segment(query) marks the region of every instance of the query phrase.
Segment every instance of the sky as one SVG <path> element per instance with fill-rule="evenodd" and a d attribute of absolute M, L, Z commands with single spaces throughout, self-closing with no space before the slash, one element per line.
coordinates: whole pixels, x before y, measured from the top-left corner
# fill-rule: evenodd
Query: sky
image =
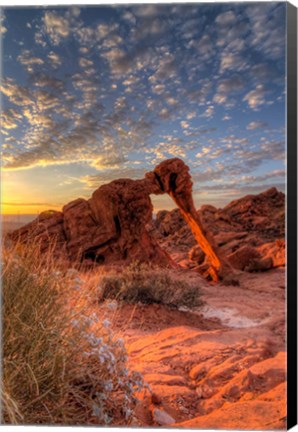
<path fill-rule="evenodd" d="M 285 18 L 286 2 L 236 3 L 159 4 L 86 7 L 73 6 L 49 7 L 4 7 L 1 12 L 2 62 L 1 84 L 2 174 L 2 214 L 36 214 L 47 209 L 59 210 L 66 203 L 79 197 L 88 198 L 97 187 L 118 178 L 141 178 L 165 158 L 180 157 L 189 165 L 193 181 L 193 193 L 196 206 L 211 204 L 220 207 L 243 195 L 261 192 L 275 185 L 281 191 L 285 186 Z M 155 210 L 175 208 L 174 203 L 166 196 L 152 197 Z"/>

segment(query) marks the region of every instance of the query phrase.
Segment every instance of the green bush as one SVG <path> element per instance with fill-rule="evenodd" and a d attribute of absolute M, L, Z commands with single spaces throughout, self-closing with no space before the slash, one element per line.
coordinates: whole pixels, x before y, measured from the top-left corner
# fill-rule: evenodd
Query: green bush
<path fill-rule="evenodd" d="M 134 262 L 121 271 L 113 270 L 101 277 L 100 288 L 100 300 L 108 299 L 106 298 L 121 300 L 130 303 L 140 302 L 145 303 L 158 303 L 175 307 L 184 306 L 191 307 L 201 305 L 200 295 L 200 291 L 197 285 L 190 284 L 186 282 L 179 276 L 168 269 L 163 269 L 147 264 Z"/>
<path fill-rule="evenodd" d="M 141 377 L 127 369 L 127 356 L 123 341 L 115 337 L 107 321 L 101 322 L 92 308 L 79 273 L 75 270 L 59 271 L 52 261 L 51 252 L 41 262 L 38 258 L 40 255 L 37 247 L 18 247 L 10 250 L 3 248 L 2 285 L 2 358 L 2 423 L 9 424 L 103 425 L 112 424 L 129 424 L 132 418 L 135 404 L 135 391 L 140 389 L 142 385 Z"/>

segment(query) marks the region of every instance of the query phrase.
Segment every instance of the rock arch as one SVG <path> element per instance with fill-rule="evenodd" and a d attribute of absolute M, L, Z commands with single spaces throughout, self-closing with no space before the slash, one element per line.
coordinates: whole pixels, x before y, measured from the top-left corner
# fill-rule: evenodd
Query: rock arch
<path fill-rule="evenodd" d="M 154 171 L 146 173 L 145 178 L 139 180 L 123 179 L 115 180 L 98 188 L 93 193 L 90 200 L 78 199 L 69 203 L 63 207 L 62 212 L 43 212 L 34 221 L 12 233 L 11 238 L 25 243 L 34 240 L 40 242 L 41 251 L 47 250 L 52 239 L 55 245 L 54 252 L 57 256 L 66 255 L 70 261 L 109 263 L 137 260 L 142 261 L 148 261 L 162 265 L 175 265 L 166 251 L 162 250 L 154 239 L 150 237 L 146 229 L 146 225 L 152 218 L 153 208 L 149 194 L 169 194 L 179 208 L 182 214 L 207 258 L 206 275 L 215 281 L 228 275 L 233 270 L 221 254 L 210 234 L 205 231 L 195 209 L 192 196 L 192 182 L 188 167 L 180 158 L 172 158 L 164 161 L 155 167 Z"/>

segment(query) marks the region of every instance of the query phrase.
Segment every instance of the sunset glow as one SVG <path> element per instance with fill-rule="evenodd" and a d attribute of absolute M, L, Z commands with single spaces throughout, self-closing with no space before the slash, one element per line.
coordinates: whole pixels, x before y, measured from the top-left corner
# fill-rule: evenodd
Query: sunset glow
<path fill-rule="evenodd" d="M 237 197 L 262 191 L 272 186 L 284 191 L 285 172 L 285 2 L 268 3 L 186 4 L 80 7 L 6 7 L 2 9 L 2 119 L 3 165 L 2 212 L 6 214 L 36 214 L 48 208 L 58 210 L 66 203 L 78 197 L 88 198 L 97 187 L 116 178 L 141 178 L 159 162 L 169 157 L 180 157 L 189 165 L 194 183 L 195 205 L 210 204 L 222 206 Z M 167 196 L 153 199 L 155 209 L 176 207 Z"/>

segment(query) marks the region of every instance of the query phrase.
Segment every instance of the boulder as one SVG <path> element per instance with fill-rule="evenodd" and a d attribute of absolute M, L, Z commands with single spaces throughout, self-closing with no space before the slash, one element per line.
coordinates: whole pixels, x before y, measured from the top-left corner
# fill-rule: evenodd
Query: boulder
<path fill-rule="evenodd" d="M 190 249 L 189 254 L 189 259 L 193 262 L 199 265 L 203 263 L 205 259 L 205 253 L 204 253 L 199 245 L 197 245 Z"/>
<path fill-rule="evenodd" d="M 249 246 L 243 246 L 238 249 L 234 252 L 228 256 L 228 258 L 233 267 L 239 270 L 248 271 L 250 272 L 255 271 L 260 271 L 267 270 L 272 268 L 272 258 L 263 258 L 260 253 L 257 249 Z"/>

